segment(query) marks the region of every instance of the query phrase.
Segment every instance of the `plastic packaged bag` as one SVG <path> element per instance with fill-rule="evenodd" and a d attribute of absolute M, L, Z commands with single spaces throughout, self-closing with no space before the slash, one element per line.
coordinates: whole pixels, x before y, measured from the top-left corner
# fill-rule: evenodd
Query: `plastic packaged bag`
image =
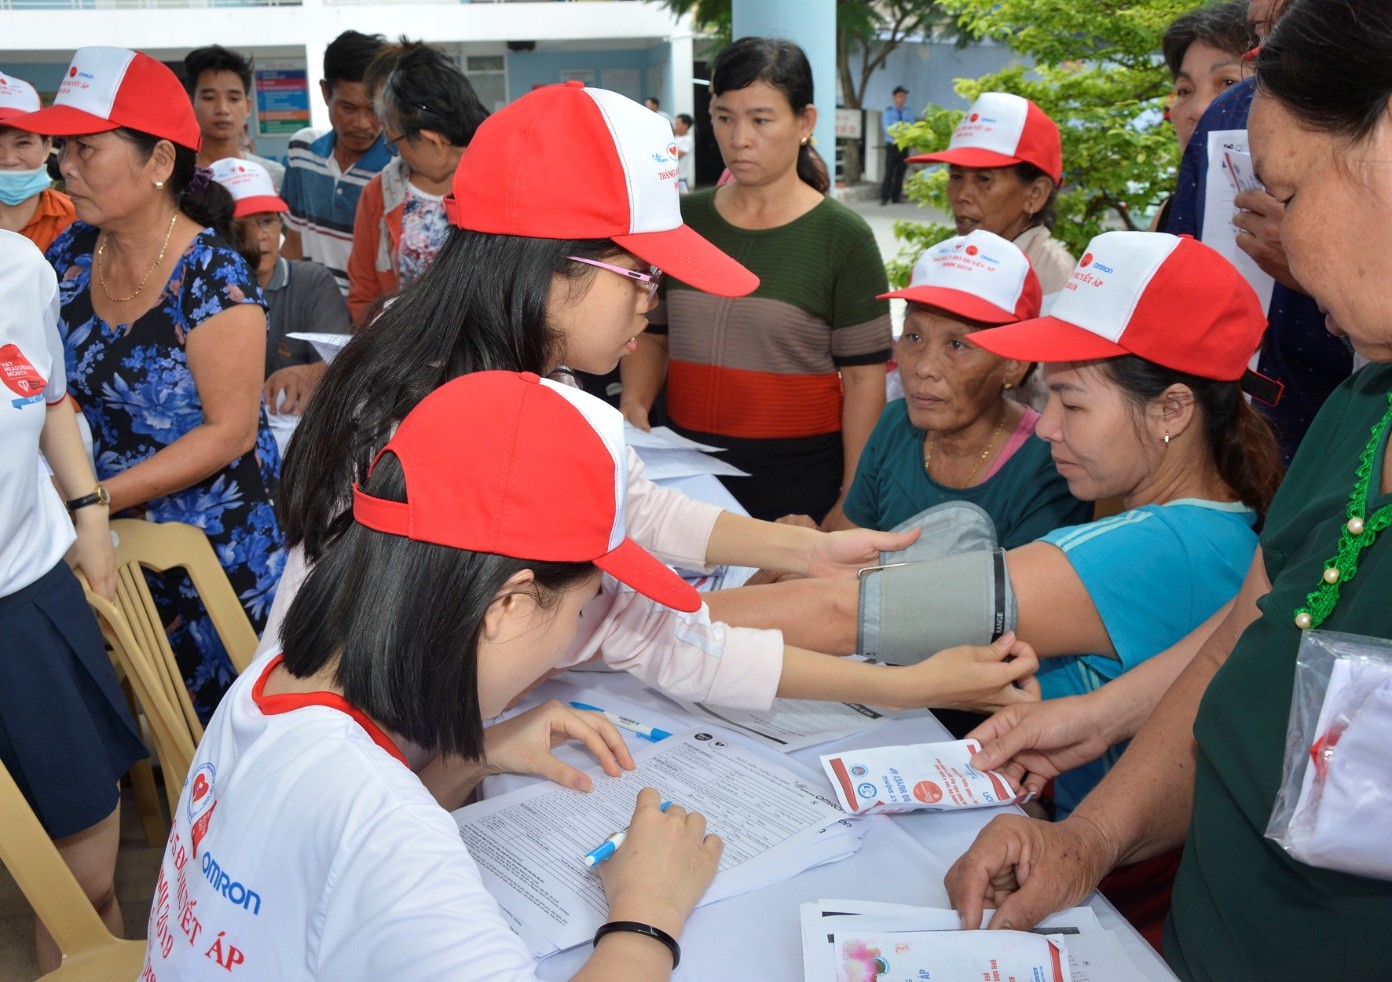
<path fill-rule="evenodd" d="M 1392 641 L 1332 632 L 1305 631 L 1298 654 L 1282 779 L 1266 834 L 1298 860 L 1312 866 L 1392 881 Z"/>

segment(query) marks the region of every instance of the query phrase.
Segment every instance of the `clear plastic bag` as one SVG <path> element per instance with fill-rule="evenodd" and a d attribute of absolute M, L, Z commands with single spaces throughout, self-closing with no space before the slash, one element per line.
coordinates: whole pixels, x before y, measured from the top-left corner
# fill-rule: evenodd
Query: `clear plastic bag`
<path fill-rule="evenodd" d="M 1392 881 L 1392 641 L 1332 632 L 1305 631 L 1298 654 L 1282 779 L 1266 834 L 1294 858 L 1308 865 Z"/>

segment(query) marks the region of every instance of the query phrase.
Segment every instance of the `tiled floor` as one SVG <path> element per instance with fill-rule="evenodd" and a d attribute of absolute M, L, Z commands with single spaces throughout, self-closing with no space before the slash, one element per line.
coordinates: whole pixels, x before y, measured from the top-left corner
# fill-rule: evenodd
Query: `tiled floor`
<path fill-rule="evenodd" d="M 125 920 L 126 938 L 145 939 L 149 907 L 164 845 L 148 847 L 130 790 L 126 788 L 121 796 L 121 840 L 115 884 Z M 34 917 L 31 909 L 9 873 L 0 866 L 0 980 L 7 982 L 28 982 L 39 977 L 34 952 Z"/>

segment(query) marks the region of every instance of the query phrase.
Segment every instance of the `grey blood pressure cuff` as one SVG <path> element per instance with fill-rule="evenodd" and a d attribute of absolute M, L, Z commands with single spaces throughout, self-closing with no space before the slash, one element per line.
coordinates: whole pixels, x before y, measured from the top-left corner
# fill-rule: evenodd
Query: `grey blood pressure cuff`
<path fill-rule="evenodd" d="M 959 644 L 985 644 L 1014 627 L 1018 618 L 1003 551 L 997 549 L 994 525 L 985 511 L 968 502 L 947 502 L 924 511 L 900 524 L 893 531 L 921 528 L 922 536 L 905 550 L 881 555 L 881 566 L 861 571 L 857 652 L 893 664 L 913 664 L 944 648 Z"/>

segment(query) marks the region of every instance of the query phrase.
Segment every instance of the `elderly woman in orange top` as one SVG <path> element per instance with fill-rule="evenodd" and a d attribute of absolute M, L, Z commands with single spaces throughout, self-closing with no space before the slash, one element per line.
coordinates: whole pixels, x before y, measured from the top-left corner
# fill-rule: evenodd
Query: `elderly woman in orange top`
<path fill-rule="evenodd" d="M 46 251 L 51 244 L 75 219 L 74 207 L 67 195 L 53 189 L 46 167 L 52 139 L 14 126 L 12 119 L 41 109 L 41 101 L 34 87 L 28 82 L 0 72 L 0 228 L 18 233 L 33 241 L 41 251 Z"/>

